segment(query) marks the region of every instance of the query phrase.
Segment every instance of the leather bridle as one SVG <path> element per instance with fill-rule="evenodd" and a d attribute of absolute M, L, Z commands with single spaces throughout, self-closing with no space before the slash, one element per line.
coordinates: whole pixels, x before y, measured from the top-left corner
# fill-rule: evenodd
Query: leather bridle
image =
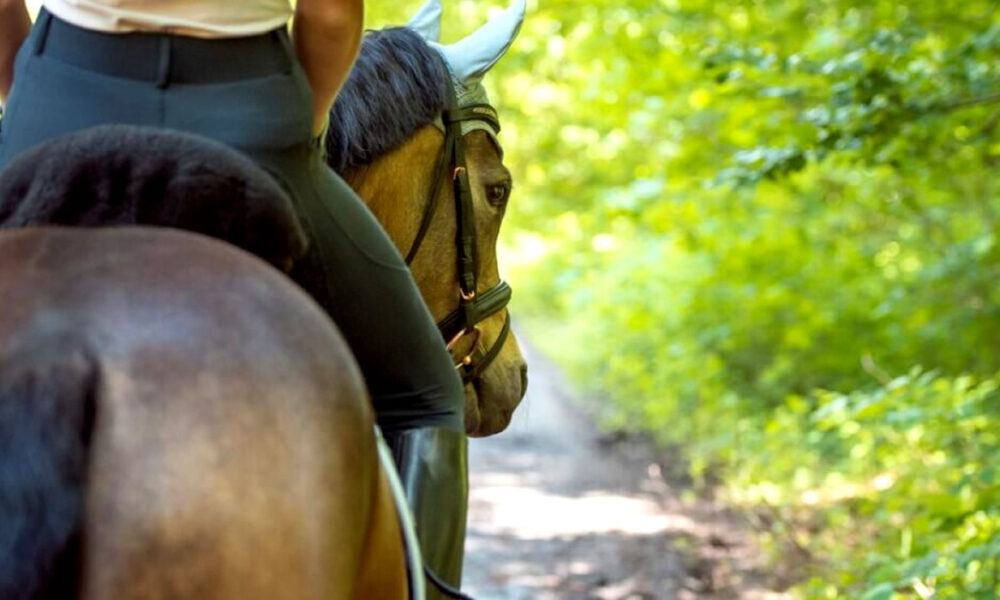
<path fill-rule="evenodd" d="M 489 350 L 482 352 L 479 341 L 481 333 L 476 325 L 507 307 L 511 296 L 511 287 L 503 280 L 486 292 L 478 293 L 476 235 L 474 204 L 467 168 L 462 122 L 478 121 L 490 127 L 496 135 L 500 129 L 496 110 L 488 104 L 476 104 L 460 107 L 449 81 L 449 106 L 441 113 L 445 136 L 443 151 L 439 157 L 433 186 L 420 226 L 405 259 L 407 266 L 413 261 L 429 229 L 437 207 L 439 196 L 445 181 L 451 180 L 453 188 L 457 226 L 456 238 L 458 279 L 459 283 L 458 307 L 437 324 L 445 340 L 465 383 L 473 382 L 497 357 L 510 332 L 510 318 L 509 311 L 499 335 Z M 465 337 L 472 337 L 472 345 L 469 351 L 456 356 L 454 352 Z"/>

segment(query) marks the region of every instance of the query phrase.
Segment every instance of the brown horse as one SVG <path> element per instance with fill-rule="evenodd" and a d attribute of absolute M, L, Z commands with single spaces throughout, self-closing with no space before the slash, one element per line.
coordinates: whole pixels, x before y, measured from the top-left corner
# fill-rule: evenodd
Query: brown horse
<path fill-rule="evenodd" d="M 441 6 L 439 0 L 431 0 L 408 27 L 371 32 L 365 38 L 358 60 L 331 113 L 331 126 L 326 142 L 330 163 L 368 204 L 402 254 L 407 257 L 415 279 L 432 314 L 441 323 L 462 305 L 459 260 L 456 228 L 461 221 L 452 175 L 464 169 L 468 178 L 466 209 L 472 213 L 476 291 L 482 299 L 500 284 L 496 251 L 497 238 L 513 182 L 496 135 L 500 127 L 479 80 L 508 49 L 523 18 L 524 4 L 519 0 L 505 13 L 454 46 L 437 45 Z M 526 365 L 514 335 L 507 335 L 509 316 L 505 308 L 487 315 L 481 322 L 464 324 L 468 339 L 456 340 L 457 362 L 467 356 L 473 362 L 492 352 L 497 356 L 483 369 L 472 363 L 467 379 L 466 430 L 472 436 L 494 435 L 506 428 L 527 387 Z M 450 134 L 464 147 L 464 165 L 452 164 L 446 148 Z M 476 68 L 463 68 L 457 55 L 479 57 Z M 449 123 L 441 115 L 470 111 L 462 122 Z"/>
<path fill-rule="evenodd" d="M 0 245 L 0 515 L 0 598 L 156 599 L 160 598 L 251 599 L 405 598 L 407 591 L 397 518 L 376 453 L 373 420 L 361 378 L 341 337 L 315 304 L 275 270 L 231 246 L 194 234 L 144 228 L 84 229 L 39 229 L 3 233 Z"/>

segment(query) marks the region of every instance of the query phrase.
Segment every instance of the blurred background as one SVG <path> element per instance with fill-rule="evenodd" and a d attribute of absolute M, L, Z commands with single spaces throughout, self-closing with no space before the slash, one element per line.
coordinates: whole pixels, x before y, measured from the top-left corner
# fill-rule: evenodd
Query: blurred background
<path fill-rule="evenodd" d="M 512 305 L 524 336 L 565 369 L 604 430 L 626 436 L 642 432 L 675 454 L 690 479 L 691 493 L 712 492 L 731 506 L 758 515 L 754 534 L 772 565 L 796 564 L 790 595 L 813 598 L 1000 598 L 1000 394 L 1000 194 L 1000 13 L 992 0 L 589 0 L 533 0 L 519 40 L 486 81 L 503 122 L 502 140 L 516 181 L 499 259 L 516 292 Z M 463 0 L 446 5 L 445 42 L 466 35 L 505 2 Z M 402 1 L 367 8 L 372 26 L 405 22 L 422 2 Z"/>
<path fill-rule="evenodd" d="M 485 81 L 503 121 L 502 140 L 516 186 L 504 229 L 500 261 L 515 291 L 512 307 L 523 338 L 567 374 L 575 403 L 604 440 L 640 440 L 670 458 L 671 492 L 683 507 L 706 497 L 743 516 L 764 571 L 780 575 L 781 598 L 990 599 L 1000 597 L 1000 131 L 1000 13 L 994 0 L 529 0 L 529 13 L 517 43 Z M 444 42 L 460 39 L 506 5 L 492 0 L 446 2 Z M 422 1 L 369 2 L 370 27 L 405 23 Z M 571 518 L 585 521 L 602 512 L 624 519 L 632 504 L 599 503 Z M 561 597 L 662 597 L 622 591 L 618 596 L 565 593 Z M 659 476 L 661 460 L 648 465 Z"/>

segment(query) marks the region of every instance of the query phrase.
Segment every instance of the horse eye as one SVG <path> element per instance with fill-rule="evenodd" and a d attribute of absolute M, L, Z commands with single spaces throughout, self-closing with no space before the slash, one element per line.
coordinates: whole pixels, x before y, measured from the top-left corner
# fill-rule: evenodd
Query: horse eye
<path fill-rule="evenodd" d="M 503 205 L 507 200 L 511 190 L 511 186 L 508 182 L 503 184 L 491 185 L 487 187 L 487 200 L 490 204 L 497 205 Z"/>

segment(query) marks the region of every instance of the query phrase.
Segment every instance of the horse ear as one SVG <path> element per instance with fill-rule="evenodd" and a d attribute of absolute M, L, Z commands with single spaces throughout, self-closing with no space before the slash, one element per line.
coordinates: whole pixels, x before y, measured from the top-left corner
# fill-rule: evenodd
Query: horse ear
<path fill-rule="evenodd" d="M 439 42 L 441 33 L 442 7 L 441 0 L 430 0 L 423 5 L 406 26 L 416 31 L 428 42 Z"/>
<path fill-rule="evenodd" d="M 450 45 L 433 44 L 443 56 L 450 67 L 454 76 L 462 83 L 468 85 L 476 82 L 484 76 L 509 49 L 517 35 L 523 22 L 526 9 L 526 0 L 515 0 L 508 9 L 475 32 L 460 41 Z"/>

